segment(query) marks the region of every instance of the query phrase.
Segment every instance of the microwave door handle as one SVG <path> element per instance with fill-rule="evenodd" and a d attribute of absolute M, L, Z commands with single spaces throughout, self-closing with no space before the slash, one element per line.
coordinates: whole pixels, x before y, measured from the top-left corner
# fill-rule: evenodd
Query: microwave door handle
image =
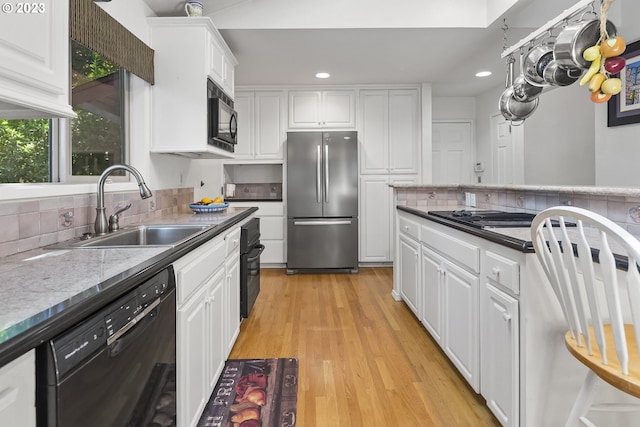
<path fill-rule="evenodd" d="M 325 175 L 325 180 L 324 193 L 325 203 L 328 203 L 329 199 L 329 149 L 328 144 L 325 144 L 324 149 L 325 153 L 324 157 Z"/>
<path fill-rule="evenodd" d="M 237 130 L 237 121 L 236 114 L 232 114 L 230 120 L 229 124 L 230 128 L 230 135 L 232 140 L 234 141 L 236 140 Z"/>
<path fill-rule="evenodd" d="M 322 192 L 321 189 L 321 181 L 322 183 L 321 174 L 321 149 L 320 145 L 317 145 L 316 156 L 316 197 L 317 203 L 321 203 L 322 202 L 321 197 Z"/>

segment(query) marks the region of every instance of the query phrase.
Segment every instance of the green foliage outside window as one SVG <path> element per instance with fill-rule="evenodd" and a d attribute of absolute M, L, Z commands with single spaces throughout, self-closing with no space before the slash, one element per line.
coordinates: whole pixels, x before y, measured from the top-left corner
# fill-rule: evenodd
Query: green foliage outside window
<path fill-rule="evenodd" d="M 0 183 L 28 183 L 49 182 L 49 119 L 11 120 L 0 119 Z"/>

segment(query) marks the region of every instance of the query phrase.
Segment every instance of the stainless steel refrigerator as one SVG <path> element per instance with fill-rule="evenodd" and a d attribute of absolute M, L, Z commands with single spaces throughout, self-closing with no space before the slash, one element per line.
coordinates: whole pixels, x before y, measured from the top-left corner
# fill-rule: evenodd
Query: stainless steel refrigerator
<path fill-rule="evenodd" d="M 305 269 L 348 269 L 356 273 L 358 269 L 358 187 L 357 132 L 288 132 L 287 137 L 287 240 L 287 272 L 291 273 Z"/>

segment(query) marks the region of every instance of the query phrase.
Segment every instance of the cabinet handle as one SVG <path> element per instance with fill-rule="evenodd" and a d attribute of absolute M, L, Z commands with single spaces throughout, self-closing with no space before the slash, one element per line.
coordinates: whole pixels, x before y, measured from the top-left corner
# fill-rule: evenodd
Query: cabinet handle
<path fill-rule="evenodd" d="M 493 275 L 498 276 L 500 275 L 500 269 L 496 267 L 493 267 L 491 270 Z"/>
<path fill-rule="evenodd" d="M 408 231 L 409 230 L 409 226 L 405 225 L 404 228 L 404 229 Z"/>
<path fill-rule="evenodd" d="M 511 317 L 507 312 L 503 312 L 502 316 L 504 321 L 507 322 L 507 323 L 511 321 Z"/>

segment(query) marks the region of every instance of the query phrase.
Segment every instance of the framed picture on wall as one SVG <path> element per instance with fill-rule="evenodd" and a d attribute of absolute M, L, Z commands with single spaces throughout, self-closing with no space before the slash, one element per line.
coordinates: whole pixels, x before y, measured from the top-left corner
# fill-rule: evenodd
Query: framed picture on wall
<path fill-rule="evenodd" d="M 622 90 L 619 94 L 612 97 L 608 102 L 608 127 L 637 123 L 640 123 L 640 40 L 627 45 L 625 52 L 621 56 L 626 59 L 626 66 L 620 73 L 619 77 L 622 82 Z"/>

